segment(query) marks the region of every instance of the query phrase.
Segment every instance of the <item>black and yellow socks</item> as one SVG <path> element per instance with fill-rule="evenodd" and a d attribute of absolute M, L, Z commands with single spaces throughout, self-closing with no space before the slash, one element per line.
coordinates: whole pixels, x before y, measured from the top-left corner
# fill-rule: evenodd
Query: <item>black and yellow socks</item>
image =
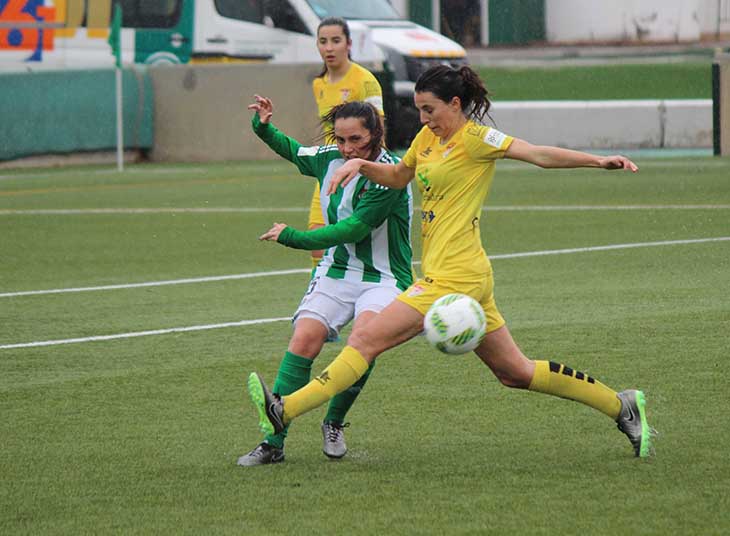
<path fill-rule="evenodd" d="M 550 361 L 535 361 L 535 370 L 532 381 L 529 386 L 529 390 L 552 395 L 580 402 L 600 411 L 615 420 L 618 416 L 621 408 L 621 404 L 614 391 L 602 383 L 587 375 L 563 365 Z"/>

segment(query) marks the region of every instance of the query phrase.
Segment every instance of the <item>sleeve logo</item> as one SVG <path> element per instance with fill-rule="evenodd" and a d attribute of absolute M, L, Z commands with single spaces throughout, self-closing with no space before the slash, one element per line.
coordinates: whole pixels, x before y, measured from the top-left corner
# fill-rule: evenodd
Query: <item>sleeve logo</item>
<path fill-rule="evenodd" d="M 297 155 L 298 157 L 307 156 L 316 156 L 317 153 L 319 149 L 319 146 L 315 146 L 307 147 L 302 146 L 298 148 Z"/>
<path fill-rule="evenodd" d="M 489 145 L 495 148 L 500 149 L 502 144 L 506 138 L 505 134 L 493 128 L 489 128 L 484 138 L 484 142 Z"/>

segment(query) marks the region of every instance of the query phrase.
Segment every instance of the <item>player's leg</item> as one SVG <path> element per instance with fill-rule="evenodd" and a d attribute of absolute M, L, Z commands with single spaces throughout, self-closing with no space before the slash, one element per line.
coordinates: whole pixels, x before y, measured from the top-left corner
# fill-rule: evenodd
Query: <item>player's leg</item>
<path fill-rule="evenodd" d="M 249 392 L 253 401 L 259 412 L 259 424 L 261 429 L 279 431 L 296 417 L 321 405 L 356 382 L 368 369 L 370 364 L 380 353 L 409 339 L 418 334 L 422 329 L 423 314 L 397 299 L 371 320 L 363 327 L 353 331 L 348 340 L 348 344 L 329 366 L 318 376 L 304 387 L 291 395 L 279 398 L 268 392 L 260 377 L 254 372 L 249 377 Z"/>
<path fill-rule="evenodd" d="M 278 396 L 284 396 L 296 391 L 310 381 L 312 361 L 320 352 L 324 343 L 328 338 L 337 337 L 341 328 L 350 321 L 354 313 L 354 299 L 348 296 L 348 284 L 343 281 L 324 277 L 313 279 L 294 316 L 294 333 L 290 341 L 288 349 L 280 365 L 272 391 Z M 288 427 L 278 431 L 267 433 L 263 442 L 247 455 L 239 458 L 238 465 L 259 465 L 283 460 L 283 447 L 288 431 Z"/>
<path fill-rule="evenodd" d="M 587 374 L 552 361 L 532 361 L 525 356 L 514 341 L 497 308 L 493 297 L 491 276 L 487 281 L 482 305 L 487 315 L 487 334 L 475 352 L 484 363 L 489 367 L 502 384 L 509 387 L 526 389 L 576 401 L 587 405 L 607 415 L 617 422 L 619 427 L 630 439 L 637 456 L 647 456 L 649 451 L 650 431 L 644 411 L 645 401 L 641 391 L 628 391 L 620 394 Z M 629 419 L 633 413 L 637 416 L 638 427 Z"/>
<path fill-rule="evenodd" d="M 327 413 L 322 424 L 323 442 L 323 452 L 330 458 L 340 458 L 346 454 L 347 450 L 344 434 L 344 427 L 350 423 L 345 423 L 346 415 L 362 391 L 372 372 L 375 362 L 373 361 L 366 372 L 356 383 L 333 397 L 329 403 Z M 355 318 L 353 326 L 353 330 L 360 330 L 377 314 L 393 301 L 401 293 L 396 287 L 383 285 L 375 283 L 356 283 L 359 290 L 359 295 L 355 303 Z"/>
<path fill-rule="evenodd" d="M 332 398 L 329 403 L 326 414 L 321 426 L 323 437 L 323 451 L 326 456 L 335 459 L 341 458 L 348 452 L 343 429 L 350 423 L 345 423 L 346 415 L 363 389 L 375 365 L 373 360 L 363 376 L 352 385 Z M 366 322 L 374 317 L 377 313 L 367 310 L 356 318 L 352 329 L 357 329 L 363 326 Z"/>
<path fill-rule="evenodd" d="M 290 341 L 288 349 L 279 366 L 273 388 L 273 392 L 280 396 L 292 393 L 309 382 L 313 360 L 319 353 L 328 335 L 328 328 L 321 321 L 310 318 L 297 318 L 294 329 L 294 333 Z M 239 458 L 237 464 L 243 466 L 252 466 L 269 464 L 284 461 L 284 444 L 288 431 L 288 427 L 278 433 L 266 435 L 263 441 L 247 454 Z"/>

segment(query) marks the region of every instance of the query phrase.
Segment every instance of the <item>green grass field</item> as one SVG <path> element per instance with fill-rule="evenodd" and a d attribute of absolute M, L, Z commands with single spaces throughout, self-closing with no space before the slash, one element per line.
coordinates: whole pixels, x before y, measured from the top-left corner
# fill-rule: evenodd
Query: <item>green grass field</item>
<path fill-rule="evenodd" d="M 494 261 L 497 302 L 516 339 L 530 357 L 562 361 L 618 389 L 640 387 L 647 393 L 650 423 L 661 432 L 653 459 L 636 460 L 628 442 L 607 417 L 573 402 L 503 388 L 474 356 L 441 356 L 420 337 L 383 355 L 349 420 L 349 454 L 341 462 L 329 462 L 321 452 L 320 410 L 303 416 L 292 428 L 283 465 L 252 468 L 236 467 L 236 459 L 259 442 L 255 412 L 244 394 L 244 377 L 254 369 L 272 381 L 292 329 L 285 320 L 221 327 L 225 323 L 284 318 L 293 313 L 307 284 L 307 254 L 255 239 L 276 220 L 302 227 L 312 184 L 282 161 L 217 165 L 138 165 L 120 174 L 103 167 L 0 172 L 0 534 L 724 534 L 730 532 L 728 394 L 723 381 L 730 329 L 730 160 L 708 158 L 638 159 L 638 175 L 591 170 L 547 171 L 511 162 L 500 163 L 482 224 L 485 244 Z M 336 355 L 343 343 L 328 344 L 314 367 L 318 371 Z M 198 278 L 236 276 L 206 282 Z"/>
<path fill-rule="evenodd" d="M 609 65 L 565 67 L 517 67 L 513 68 L 481 67 L 478 70 L 494 100 L 591 100 L 616 99 L 710 99 L 712 86 L 711 61 L 698 61 L 685 63 Z"/>

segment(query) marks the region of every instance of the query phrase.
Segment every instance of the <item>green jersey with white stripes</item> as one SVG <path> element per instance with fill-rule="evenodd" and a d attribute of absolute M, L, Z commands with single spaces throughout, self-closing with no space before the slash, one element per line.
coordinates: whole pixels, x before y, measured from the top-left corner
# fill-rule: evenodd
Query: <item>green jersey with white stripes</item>
<path fill-rule="evenodd" d="M 287 226 L 277 240 L 282 244 L 299 249 L 327 249 L 314 275 L 346 280 L 369 282 L 394 286 L 404 290 L 413 283 L 410 235 L 413 200 L 411 186 L 401 190 L 394 190 L 371 182 L 360 174 L 344 188 L 340 187 L 330 196 L 326 195 L 332 174 L 346 162 L 336 145 L 306 146 L 280 132 L 274 125 L 261 123 L 257 113 L 252 120 L 254 132 L 279 155 L 295 164 L 303 175 L 314 177 L 320 182 L 320 199 L 326 227 L 302 232 Z M 382 148 L 375 161 L 394 164 L 398 158 Z"/>

